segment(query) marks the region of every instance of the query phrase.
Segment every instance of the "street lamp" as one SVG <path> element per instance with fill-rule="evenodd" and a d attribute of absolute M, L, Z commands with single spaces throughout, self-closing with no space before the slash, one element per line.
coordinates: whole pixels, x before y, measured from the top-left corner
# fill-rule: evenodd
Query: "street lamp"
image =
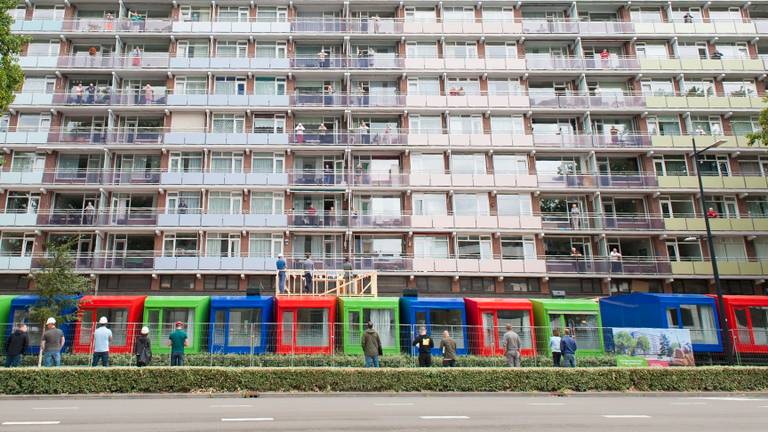
<path fill-rule="evenodd" d="M 704 188 L 700 168 L 700 163 L 699 156 L 709 150 L 718 147 L 727 141 L 723 139 L 719 139 L 707 147 L 699 151 L 696 147 L 695 137 L 692 138 L 693 154 L 694 163 L 699 187 L 702 211 L 704 217 L 708 246 L 715 284 L 717 299 L 717 309 L 723 344 L 723 348 L 726 356 L 726 360 L 729 365 L 733 365 L 733 354 L 731 350 L 731 342 L 729 324 L 724 310 L 723 295 L 717 262 L 715 249 L 704 192 Z"/>

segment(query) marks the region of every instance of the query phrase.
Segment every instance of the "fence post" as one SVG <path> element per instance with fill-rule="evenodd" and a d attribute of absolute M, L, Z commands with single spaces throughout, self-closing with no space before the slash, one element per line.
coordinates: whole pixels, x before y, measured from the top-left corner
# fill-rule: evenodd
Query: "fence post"
<path fill-rule="evenodd" d="M 255 345 L 254 347 L 255 341 L 254 332 L 256 323 L 251 323 L 250 326 L 250 346 L 249 367 L 253 367 L 254 363 Z"/>

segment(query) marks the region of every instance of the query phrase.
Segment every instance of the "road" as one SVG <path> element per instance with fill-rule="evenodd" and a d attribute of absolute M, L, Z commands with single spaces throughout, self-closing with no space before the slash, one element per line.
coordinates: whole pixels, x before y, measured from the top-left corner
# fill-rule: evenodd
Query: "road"
<path fill-rule="evenodd" d="M 635 396 L 629 395 L 556 397 L 552 396 L 480 395 L 290 396 L 265 396 L 251 399 L 232 398 L 82 399 L 69 397 L 53 400 L 0 400 L 0 431 L 49 432 L 125 432 L 260 431 L 459 431 L 529 431 L 544 432 L 669 430 L 681 431 L 765 431 L 768 418 L 768 397 L 723 397 Z"/>

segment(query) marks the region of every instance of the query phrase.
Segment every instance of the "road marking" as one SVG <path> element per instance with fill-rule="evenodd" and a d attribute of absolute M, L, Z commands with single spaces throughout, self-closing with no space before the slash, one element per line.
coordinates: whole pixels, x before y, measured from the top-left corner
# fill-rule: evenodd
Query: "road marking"
<path fill-rule="evenodd" d="M 269 418 L 266 417 L 262 418 L 222 418 L 221 421 L 224 422 L 259 422 L 274 421 L 274 418 Z"/>
<path fill-rule="evenodd" d="M 706 404 L 705 402 L 671 402 L 670 405 L 683 406 L 703 405 L 707 405 Z"/>
<path fill-rule="evenodd" d="M 10 421 L 4 422 L 0 425 L 6 426 L 35 425 L 57 425 L 61 423 L 60 421 Z"/>
<path fill-rule="evenodd" d="M 603 415 L 602 417 L 610 419 L 622 419 L 641 418 L 650 418 L 650 416 L 646 415 Z"/>
<path fill-rule="evenodd" d="M 80 408 L 78 407 L 34 407 L 31 409 L 36 410 L 76 410 Z"/>
<path fill-rule="evenodd" d="M 375 403 L 374 406 L 381 407 L 387 407 L 406 406 L 413 406 L 416 404 L 412 403 Z"/>
<path fill-rule="evenodd" d="M 242 405 L 211 405 L 208 407 L 213 408 L 245 408 L 252 407 L 252 405 L 244 405 L 240 404 Z"/>
<path fill-rule="evenodd" d="M 420 416 L 420 419 L 425 420 L 435 420 L 462 419 L 468 419 L 471 417 L 465 416 Z"/>
<path fill-rule="evenodd" d="M 536 406 L 561 406 L 565 405 L 565 403 L 559 402 L 551 402 L 547 403 L 530 403 L 527 405 Z"/>

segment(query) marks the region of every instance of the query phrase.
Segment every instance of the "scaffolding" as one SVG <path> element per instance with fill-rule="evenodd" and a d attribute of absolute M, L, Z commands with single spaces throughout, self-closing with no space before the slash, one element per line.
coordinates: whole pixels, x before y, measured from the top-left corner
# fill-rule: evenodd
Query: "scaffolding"
<path fill-rule="evenodd" d="M 280 292 L 279 271 L 275 276 L 275 296 L 325 296 L 323 295 L 350 297 L 377 297 L 378 293 L 377 286 L 377 271 L 354 273 L 330 270 L 316 270 L 311 272 L 311 284 L 307 279 L 307 272 L 303 270 L 285 270 L 286 279 L 284 292 Z"/>

